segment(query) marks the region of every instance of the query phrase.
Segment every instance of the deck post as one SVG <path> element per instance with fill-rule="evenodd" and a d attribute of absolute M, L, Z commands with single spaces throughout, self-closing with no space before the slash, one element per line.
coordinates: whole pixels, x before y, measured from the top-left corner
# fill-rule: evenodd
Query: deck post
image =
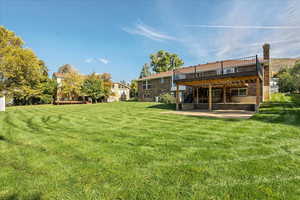
<path fill-rule="evenodd" d="M 223 88 L 223 103 L 226 104 L 226 85 L 224 85 Z"/>
<path fill-rule="evenodd" d="M 197 86 L 196 91 L 196 96 L 197 94 L 196 99 L 196 103 L 199 104 L 199 88 Z"/>
<path fill-rule="evenodd" d="M 209 84 L 209 111 L 212 111 L 212 86 L 213 85 Z"/>
<path fill-rule="evenodd" d="M 258 77 L 256 80 L 256 110 L 257 112 L 259 107 L 260 101 L 260 81 Z"/>
<path fill-rule="evenodd" d="M 179 86 L 180 85 L 176 84 L 176 110 L 179 110 Z"/>

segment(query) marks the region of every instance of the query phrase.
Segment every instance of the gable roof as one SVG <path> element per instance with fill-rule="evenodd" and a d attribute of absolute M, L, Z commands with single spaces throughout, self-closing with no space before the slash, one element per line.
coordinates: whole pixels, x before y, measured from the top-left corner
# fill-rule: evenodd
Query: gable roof
<path fill-rule="evenodd" d="M 131 89 L 130 86 L 123 84 L 119 82 L 113 82 L 113 84 L 116 84 L 121 85 L 128 88 L 129 89 Z"/>
<path fill-rule="evenodd" d="M 176 73 L 192 73 L 196 70 L 198 72 L 202 71 L 206 71 L 220 69 L 221 63 L 222 61 L 223 63 L 223 67 L 226 68 L 240 66 L 244 65 L 255 64 L 256 60 L 254 59 L 244 60 L 238 59 L 240 60 L 228 60 L 213 62 L 204 64 L 200 64 L 192 66 L 183 67 L 175 70 Z M 164 72 L 153 74 L 149 76 L 138 79 L 138 81 L 161 78 L 166 77 L 170 77 L 174 73 L 172 69 L 171 71 Z M 262 63 L 266 62 L 266 60 L 260 59 L 261 64 Z"/>
<path fill-rule="evenodd" d="M 66 77 L 65 76 L 65 74 L 64 73 L 54 72 L 53 75 L 53 77 L 62 78 Z"/>
<path fill-rule="evenodd" d="M 136 81 L 139 81 L 153 79 L 159 78 L 168 77 L 172 76 L 173 72 L 173 70 L 169 71 L 159 73 L 153 74 L 152 74 L 149 76 L 141 78 Z"/>

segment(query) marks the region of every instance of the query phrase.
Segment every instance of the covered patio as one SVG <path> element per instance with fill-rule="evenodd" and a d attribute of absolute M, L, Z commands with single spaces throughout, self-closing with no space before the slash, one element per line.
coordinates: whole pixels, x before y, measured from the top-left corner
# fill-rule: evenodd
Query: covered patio
<path fill-rule="evenodd" d="M 176 73 L 174 70 L 174 84 L 175 82 L 177 87 L 176 94 L 176 110 L 191 110 L 195 109 L 212 111 L 213 110 L 244 110 L 253 111 L 257 110 L 262 99 L 263 73 L 263 69 L 256 57 L 250 57 L 242 61 L 235 66 L 226 66 L 220 61 L 220 68 L 218 69 L 207 71 L 201 71 L 199 70 L 201 66 L 195 66 L 194 72 L 184 73 Z M 189 93 L 184 96 L 185 97 L 180 96 L 179 89 L 180 86 L 185 86 L 190 88 Z M 243 98 L 234 97 L 232 94 L 236 92 L 243 93 Z M 251 95 L 248 95 L 248 90 L 251 90 Z"/>

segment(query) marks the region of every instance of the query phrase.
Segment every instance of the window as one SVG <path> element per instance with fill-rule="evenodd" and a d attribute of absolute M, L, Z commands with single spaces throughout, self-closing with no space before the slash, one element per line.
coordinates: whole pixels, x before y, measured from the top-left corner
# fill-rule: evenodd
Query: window
<path fill-rule="evenodd" d="M 148 80 L 144 81 L 143 82 L 143 88 L 144 90 L 151 89 L 152 88 L 152 84 L 148 82 Z"/>
<path fill-rule="evenodd" d="M 161 78 L 160 81 L 161 84 L 165 83 L 164 82 L 164 78 Z"/>
<path fill-rule="evenodd" d="M 247 88 L 234 88 L 232 89 L 231 90 L 231 96 L 247 96 L 248 95 L 248 91 Z"/>
<path fill-rule="evenodd" d="M 236 73 L 235 72 L 235 68 L 225 68 L 224 70 L 224 74 Z"/>
<path fill-rule="evenodd" d="M 245 88 L 240 88 L 239 91 L 239 96 L 247 96 L 247 89 Z"/>
<path fill-rule="evenodd" d="M 212 95 L 213 97 L 217 97 L 221 96 L 222 92 L 222 89 L 216 88 L 217 89 L 212 89 Z"/>
<path fill-rule="evenodd" d="M 143 89 L 147 89 L 147 81 L 143 81 Z"/>

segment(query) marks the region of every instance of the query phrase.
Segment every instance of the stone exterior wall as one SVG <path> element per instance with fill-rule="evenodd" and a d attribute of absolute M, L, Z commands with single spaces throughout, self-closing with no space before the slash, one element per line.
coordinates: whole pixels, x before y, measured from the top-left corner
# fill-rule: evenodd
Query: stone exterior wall
<path fill-rule="evenodd" d="M 159 78 L 147 80 L 149 86 L 150 85 L 152 86 L 147 89 L 144 89 L 143 87 L 143 83 L 146 81 L 138 81 L 138 99 L 141 101 L 155 101 L 155 97 L 157 97 L 161 95 L 161 94 L 168 93 L 171 91 L 172 82 L 172 78 L 170 77 L 162 77 L 164 78 Z"/>

